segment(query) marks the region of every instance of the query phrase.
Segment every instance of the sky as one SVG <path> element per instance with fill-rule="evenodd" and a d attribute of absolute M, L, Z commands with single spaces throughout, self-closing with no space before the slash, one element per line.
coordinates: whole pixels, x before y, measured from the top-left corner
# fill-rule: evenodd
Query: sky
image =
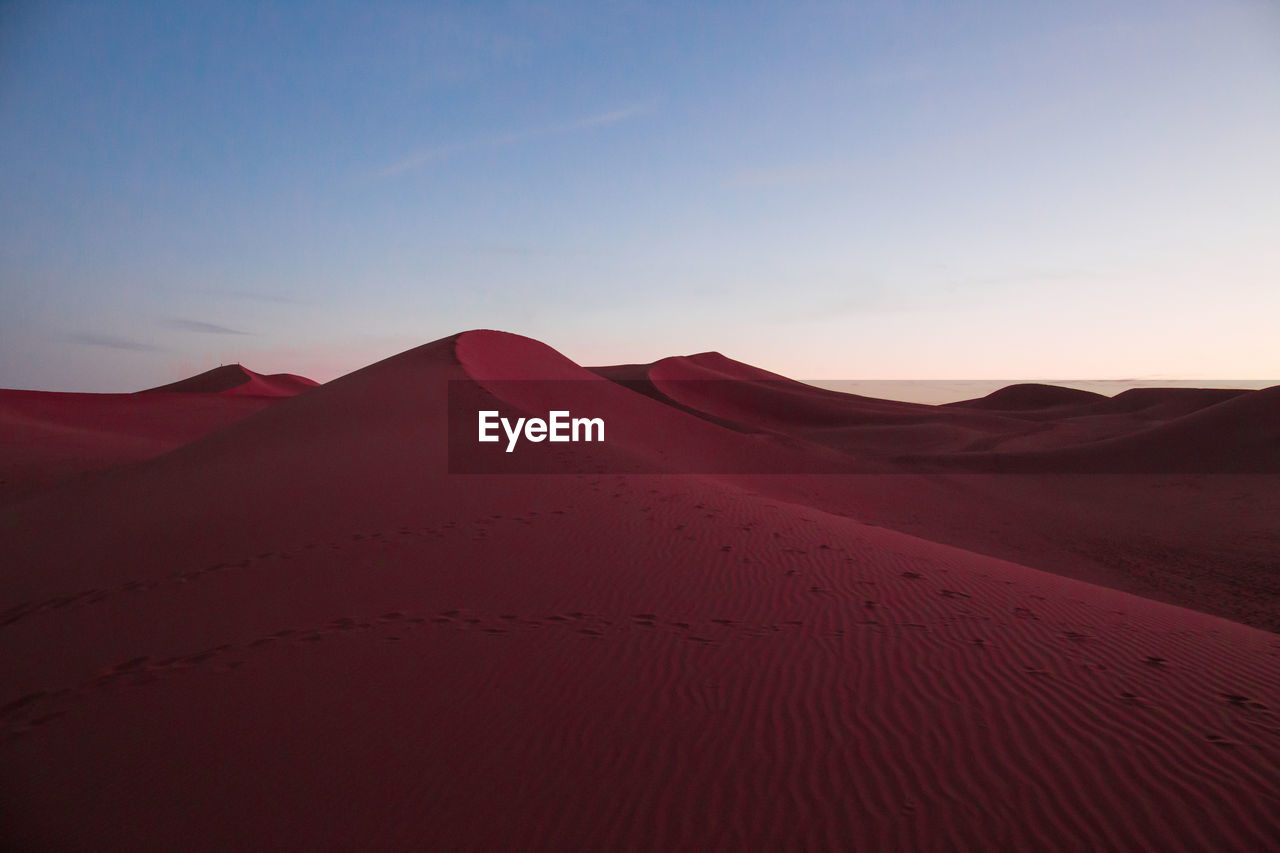
<path fill-rule="evenodd" d="M 536 337 L 583 365 L 635 362 L 711 350 L 794 377 L 815 379 L 1280 378 L 1280 4 L 1273 2 L 1100 2 L 592 3 L 0 3 L 0 387 L 72 391 L 134 391 L 227 363 L 327 380 L 414 346 L 470 328 L 495 328 Z"/>

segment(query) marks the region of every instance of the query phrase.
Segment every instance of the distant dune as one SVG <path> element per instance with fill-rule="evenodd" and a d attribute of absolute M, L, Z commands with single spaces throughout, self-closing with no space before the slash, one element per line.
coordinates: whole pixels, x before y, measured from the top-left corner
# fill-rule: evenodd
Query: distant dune
<path fill-rule="evenodd" d="M 1054 471 L 1064 473 L 1280 473 L 1280 430 L 1275 400 L 1280 386 L 1261 390 L 1157 388 L 1132 389 L 1111 398 L 1088 391 L 1034 383 L 1011 385 L 979 399 L 936 406 L 875 399 L 816 388 L 733 361 L 715 352 L 661 360 L 652 364 L 592 368 L 595 373 L 715 423 L 740 431 L 773 433 L 840 451 L 874 471 L 965 470 L 977 472 Z"/>
<path fill-rule="evenodd" d="M 1173 390 L 1165 395 L 1150 393 L 1141 396 L 1142 403 L 1132 406 L 1133 400 L 1105 401 L 1107 406 L 1128 416 L 1108 419 L 1110 430 L 1082 441 L 1052 441 L 1064 431 L 1044 430 L 1034 447 L 1016 452 L 948 455 L 925 460 L 946 467 L 1003 472 L 1273 474 L 1280 473 L 1280 385 L 1265 389 L 1237 393 L 1186 395 Z M 1094 413 L 1074 410 L 1075 420 L 1084 420 Z"/>
<path fill-rule="evenodd" d="M 75 432 L 111 419 L 153 451 L 38 486 L 0 507 L 0 770 L 7 806 L 0 827 L 14 849 L 724 850 L 1266 850 L 1280 833 L 1280 593 L 1274 578 L 1280 502 L 1276 388 L 1237 394 L 1083 396 L 1044 386 L 1012 387 L 991 405 L 925 406 L 822 391 L 709 352 L 641 365 L 583 368 L 537 340 L 476 330 L 434 341 L 322 385 L 227 368 L 103 404 L 92 395 L 0 399 L 37 468 L 53 412 Z M 452 475 L 450 399 L 531 415 L 561 407 L 604 417 L 608 443 L 542 446 L 543 474 Z"/>
<path fill-rule="evenodd" d="M 279 397 L 292 396 L 317 385 L 313 380 L 291 374 L 260 375 L 238 364 L 221 366 L 189 378 L 147 390 L 142 393 L 226 393 L 253 396 Z"/>
<path fill-rule="evenodd" d="M 1202 408 L 1238 397 L 1251 392 L 1237 389 L 1159 388 L 1134 388 L 1122 392 L 1100 404 L 1109 411 L 1124 412 L 1139 412 L 1163 419 L 1189 414 Z"/>
<path fill-rule="evenodd" d="M 1005 411 L 1018 411 L 1086 405 L 1106 399 L 1103 395 L 1088 391 L 1038 383 L 1025 383 L 1008 386 L 979 399 L 947 404 L 956 407 Z"/>
<path fill-rule="evenodd" d="M 317 385 L 312 380 L 287 374 L 263 376 L 233 364 L 139 394 L 89 394 L 0 390 L 0 504 L 30 495 L 41 488 L 108 467 L 154 457 L 259 410 L 282 396 L 292 396 Z"/>

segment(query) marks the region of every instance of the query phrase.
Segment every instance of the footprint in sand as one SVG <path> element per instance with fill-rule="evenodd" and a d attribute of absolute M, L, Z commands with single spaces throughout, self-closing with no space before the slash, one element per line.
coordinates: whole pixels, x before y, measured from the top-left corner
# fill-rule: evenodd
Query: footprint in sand
<path fill-rule="evenodd" d="M 1250 710 L 1268 710 L 1266 705 L 1241 694 L 1225 693 L 1219 694 L 1227 703 L 1233 707 Z"/>

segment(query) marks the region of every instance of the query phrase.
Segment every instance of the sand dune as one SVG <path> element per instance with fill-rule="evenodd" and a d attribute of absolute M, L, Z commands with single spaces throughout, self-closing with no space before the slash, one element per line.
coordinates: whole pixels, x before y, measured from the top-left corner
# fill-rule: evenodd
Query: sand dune
<path fill-rule="evenodd" d="M 1280 636 L 1219 617 L 1072 577 L 1062 559 L 1079 528 L 1117 526 L 1177 546 L 1172 508 L 1202 513 L 1206 497 L 1233 488 L 1203 475 L 1195 492 L 1160 489 L 1165 505 L 1131 501 L 1133 475 L 1109 487 L 1127 503 L 1107 508 L 1060 475 L 882 473 L 847 477 L 813 473 L 851 458 L 889 467 L 932 429 L 953 445 L 1053 430 L 1007 413 L 897 404 L 812 389 L 713 354 L 589 371 L 535 340 L 482 330 L 436 341 L 243 415 L 157 455 L 40 491 L 0 509 L 0 667 L 0 775 L 5 781 L 4 831 L 15 849 L 880 850 L 1263 850 L 1280 834 Z M 523 413 L 563 406 L 606 417 L 609 446 L 565 445 L 538 458 L 547 475 L 450 475 L 450 382 L 476 400 Z M 1139 461 L 1225 437 L 1264 444 L 1274 432 L 1274 390 L 1241 395 L 1114 441 Z M 727 476 L 693 475 L 710 454 Z M 1247 478 L 1274 500 L 1274 476 Z"/>
<path fill-rule="evenodd" d="M 239 395 L 277 397 L 292 396 L 317 385 L 313 380 L 291 374 L 261 375 L 238 364 L 221 366 L 186 379 L 149 389 L 142 393 L 222 393 Z"/>
<path fill-rule="evenodd" d="M 905 471 L 931 463 L 944 470 L 1163 473 L 1280 473 L 1280 439 L 1276 402 L 1280 387 L 1253 391 L 1226 389 L 1134 389 L 1110 398 L 1089 391 L 1032 383 L 1012 385 L 977 400 L 934 406 L 873 399 L 816 388 L 732 361 L 717 353 L 666 359 L 652 364 L 594 368 L 594 373 L 738 431 L 772 431 L 844 451 L 859 459 L 893 457 Z"/>
<path fill-rule="evenodd" d="M 1237 389 L 1191 388 L 1133 388 L 1122 392 L 1100 403 L 1099 408 L 1115 412 L 1141 412 L 1151 417 L 1163 419 L 1189 414 L 1199 409 L 1246 394 L 1251 392 Z"/>
<path fill-rule="evenodd" d="M 1007 386 L 979 399 L 946 404 L 952 407 L 1018 412 L 1081 406 L 1104 401 L 1104 395 L 1078 389 L 1035 383 L 1024 383 Z"/>
<path fill-rule="evenodd" d="M 1062 447 L 1042 442 L 1033 451 L 956 455 L 931 459 L 940 465 L 1007 472 L 1055 471 L 1059 472 L 1280 474 L 1280 385 L 1269 388 L 1230 395 L 1219 402 L 1208 402 L 1182 415 L 1182 407 L 1169 411 L 1168 403 L 1158 406 L 1171 416 L 1154 423 L 1142 419 L 1121 433 Z"/>
<path fill-rule="evenodd" d="M 155 389 L 165 394 L 85 394 L 0 390 L 0 503 L 26 497 L 45 487 L 114 465 L 138 461 L 164 453 L 263 408 L 281 397 L 290 396 L 317 385 L 311 380 L 286 374 L 263 376 L 233 364 Z"/>

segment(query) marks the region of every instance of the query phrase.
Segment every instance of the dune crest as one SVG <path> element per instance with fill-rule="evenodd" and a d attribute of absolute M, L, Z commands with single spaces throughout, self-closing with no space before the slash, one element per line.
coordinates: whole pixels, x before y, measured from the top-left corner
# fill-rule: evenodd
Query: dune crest
<path fill-rule="evenodd" d="M 1005 411 L 1018 411 L 1086 405 L 1108 399 L 1103 395 L 1088 391 L 1038 383 L 1022 383 L 1008 386 L 979 399 L 946 404 L 951 407 Z"/>
<path fill-rule="evenodd" d="M 292 374 L 276 374 L 266 375 L 258 374 L 238 364 L 221 366 L 188 378 L 146 390 L 138 393 L 216 393 L 249 396 L 281 397 L 292 396 L 317 386 L 313 380 Z"/>

